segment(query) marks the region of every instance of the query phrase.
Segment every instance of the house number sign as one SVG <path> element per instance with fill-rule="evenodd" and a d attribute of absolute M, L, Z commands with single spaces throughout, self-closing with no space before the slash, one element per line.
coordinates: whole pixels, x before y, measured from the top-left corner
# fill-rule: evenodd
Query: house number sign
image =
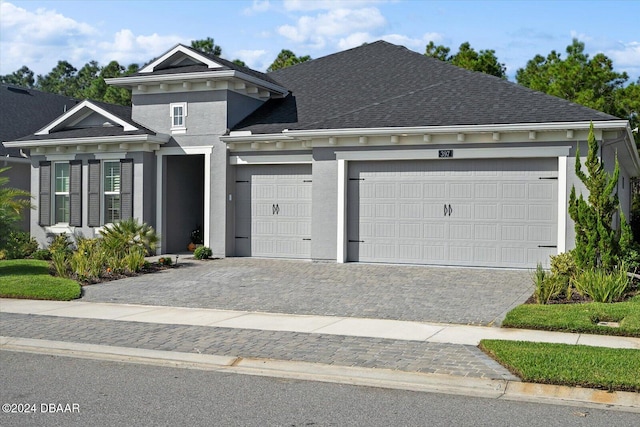
<path fill-rule="evenodd" d="M 438 155 L 439 158 L 452 158 L 453 156 L 453 150 L 449 149 L 450 150 L 439 150 Z"/>

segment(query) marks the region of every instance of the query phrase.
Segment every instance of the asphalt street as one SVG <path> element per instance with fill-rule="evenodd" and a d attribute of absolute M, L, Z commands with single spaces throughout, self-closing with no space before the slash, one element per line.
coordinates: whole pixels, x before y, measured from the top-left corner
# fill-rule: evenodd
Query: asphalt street
<path fill-rule="evenodd" d="M 430 393 L 424 393 L 250 376 L 180 368 L 161 367 L 4 351 L 0 351 L 0 401 L 3 405 L 0 424 L 4 426 L 77 426 L 199 425 L 232 426 L 386 426 L 394 425 L 419 426 L 637 426 L 637 414 L 575 406 L 548 405 Z M 15 403 L 16 412 L 29 408 L 33 413 L 4 413 Z"/>

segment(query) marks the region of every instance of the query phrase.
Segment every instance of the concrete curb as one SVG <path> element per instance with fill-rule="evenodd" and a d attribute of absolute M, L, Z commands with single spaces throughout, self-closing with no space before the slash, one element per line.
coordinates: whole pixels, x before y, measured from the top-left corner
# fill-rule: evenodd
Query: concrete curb
<path fill-rule="evenodd" d="M 384 369 L 353 367 L 304 362 L 209 355 L 68 342 L 0 336 L 0 350 L 13 351 L 122 362 L 195 369 L 302 380 L 306 380 L 424 392 L 430 392 L 551 404 L 581 406 L 640 413 L 640 393 L 624 392 L 609 392 L 591 389 L 478 378 L 461 377 L 437 374 L 408 372 Z"/>

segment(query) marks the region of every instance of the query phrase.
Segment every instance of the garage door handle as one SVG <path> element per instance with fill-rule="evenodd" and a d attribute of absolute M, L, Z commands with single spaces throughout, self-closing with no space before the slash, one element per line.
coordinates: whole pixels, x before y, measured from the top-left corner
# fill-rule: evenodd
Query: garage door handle
<path fill-rule="evenodd" d="M 452 208 L 450 204 L 448 205 L 449 215 L 450 216 L 451 216 L 452 210 Z"/>
<path fill-rule="evenodd" d="M 444 205 L 444 216 L 447 216 L 448 211 L 446 202 Z"/>
<path fill-rule="evenodd" d="M 444 207 L 444 216 L 448 216 L 447 215 L 451 216 L 452 210 L 452 208 L 450 204 L 448 206 L 445 202 Z"/>
<path fill-rule="evenodd" d="M 272 207 L 272 215 L 279 215 L 279 205 L 277 204 L 273 204 Z"/>

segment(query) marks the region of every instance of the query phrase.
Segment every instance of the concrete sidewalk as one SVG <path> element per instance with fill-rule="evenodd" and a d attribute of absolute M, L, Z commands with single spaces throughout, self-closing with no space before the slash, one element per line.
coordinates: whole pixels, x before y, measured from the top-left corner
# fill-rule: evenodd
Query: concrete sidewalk
<path fill-rule="evenodd" d="M 616 409 L 640 413 L 640 393 L 612 392 L 580 388 L 524 383 L 476 347 L 481 339 L 504 339 L 640 349 L 640 339 L 462 325 L 349 317 L 290 314 L 126 304 L 0 299 L 0 350 L 27 352 L 228 372 L 359 385 L 527 401 Z"/>
<path fill-rule="evenodd" d="M 442 343 L 477 346 L 482 339 L 499 339 L 619 348 L 640 349 L 640 338 L 502 328 L 380 319 L 253 312 L 226 310 L 123 304 L 0 299 L 0 312 L 75 318 L 97 319 L 160 324 L 202 326 L 223 328 L 308 333 Z"/>

